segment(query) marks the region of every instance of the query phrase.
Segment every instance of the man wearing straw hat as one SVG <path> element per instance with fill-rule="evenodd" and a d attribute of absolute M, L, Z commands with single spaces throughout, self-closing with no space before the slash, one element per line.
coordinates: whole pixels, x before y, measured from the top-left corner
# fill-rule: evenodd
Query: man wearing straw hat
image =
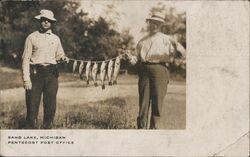
<path fill-rule="evenodd" d="M 54 24 L 56 20 L 52 11 L 43 9 L 41 10 L 39 15 L 35 16 L 35 19 L 39 22 L 40 26 L 38 30 L 32 33 L 26 38 L 24 50 L 22 60 L 22 68 L 24 87 L 26 91 L 26 98 L 27 114 L 26 119 L 27 123 L 26 128 L 32 129 L 37 128 L 37 119 L 41 97 L 43 94 L 43 101 L 44 111 L 43 122 L 42 129 L 48 129 L 52 128 L 54 116 L 56 111 L 56 97 L 58 89 L 58 77 L 59 75 L 57 67 L 57 61 L 63 61 L 68 62 L 68 58 L 66 57 L 59 38 L 57 35 L 53 34 L 51 29 Z"/>
<path fill-rule="evenodd" d="M 160 120 L 162 115 L 162 109 L 163 101 L 167 91 L 167 87 L 169 80 L 169 72 L 166 66 L 170 60 L 170 56 L 174 53 L 175 49 L 181 52 L 182 55 L 185 59 L 185 49 L 181 46 L 168 35 L 161 32 L 162 27 L 165 24 L 164 15 L 159 12 L 155 12 L 151 17 L 146 19 L 148 31 L 148 35 L 139 41 L 136 47 L 136 55 L 127 54 L 129 59 L 132 64 L 138 64 L 139 70 L 138 69 L 139 79 L 138 83 L 139 91 L 139 112 L 137 120 L 137 125 L 138 129 L 147 129 L 148 125 L 148 115 L 151 101 L 151 109 L 150 129 L 159 129 Z"/>

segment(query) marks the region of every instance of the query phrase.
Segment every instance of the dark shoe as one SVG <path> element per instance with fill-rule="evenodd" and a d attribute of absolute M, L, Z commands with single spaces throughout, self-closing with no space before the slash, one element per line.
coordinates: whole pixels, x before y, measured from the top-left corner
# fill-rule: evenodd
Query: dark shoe
<path fill-rule="evenodd" d="M 104 90 L 105 89 L 105 85 L 102 85 L 102 89 Z"/>
<path fill-rule="evenodd" d="M 53 124 L 51 123 L 49 124 L 43 124 L 41 127 L 41 129 L 52 129 Z"/>
<path fill-rule="evenodd" d="M 36 121 L 34 121 L 26 120 L 25 123 L 24 129 L 37 129 Z"/>
<path fill-rule="evenodd" d="M 147 129 L 147 122 L 146 124 L 147 120 L 146 121 L 138 117 L 137 120 L 137 128 L 140 129 Z"/>

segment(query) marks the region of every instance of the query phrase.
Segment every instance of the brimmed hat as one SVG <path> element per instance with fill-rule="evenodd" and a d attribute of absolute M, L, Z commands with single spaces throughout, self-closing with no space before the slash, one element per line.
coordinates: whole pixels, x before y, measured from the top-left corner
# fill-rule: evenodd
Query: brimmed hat
<path fill-rule="evenodd" d="M 160 13 L 157 12 L 153 13 L 151 17 L 145 19 L 147 20 L 151 20 L 158 21 L 164 23 L 166 23 L 165 19 L 165 15 L 164 15 Z"/>
<path fill-rule="evenodd" d="M 43 17 L 52 21 L 56 22 L 56 18 L 55 20 L 54 15 L 52 11 L 44 9 L 43 8 L 40 12 L 40 15 L 35 16 L 36 19 L 40 20 L 41 18 L 42 17 Z"/>

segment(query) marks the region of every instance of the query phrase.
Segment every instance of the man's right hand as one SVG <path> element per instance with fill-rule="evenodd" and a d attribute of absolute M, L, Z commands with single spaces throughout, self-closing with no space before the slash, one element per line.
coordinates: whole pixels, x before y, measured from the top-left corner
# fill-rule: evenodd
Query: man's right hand
<path fill-rule="evenodd" d="M 32 89 L 32 85 L 31 81 L 24 81 L 24 89 L 27 90 L 31 90 Z"/>

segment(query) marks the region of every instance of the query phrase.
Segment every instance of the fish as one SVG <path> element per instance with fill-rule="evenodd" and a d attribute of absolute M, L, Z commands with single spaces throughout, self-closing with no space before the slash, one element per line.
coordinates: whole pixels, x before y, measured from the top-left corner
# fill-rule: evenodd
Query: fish
<path fill-rule="evenodd" d="M 79 66 L 79 75 L 81 80 L 83 80 L 83 78 L 82 73 L 83 75 L 84 62 L 82 60 Z"/>
<path fill-rule="evenodd" d="M 108 84 L 111 85 L 112 85 L 112 77 L 114 67 L 113 69 L 114 64 L 114 61 L 112 60 L 110 60 L 108 66 Z"/>
<path fill-rule="evenodd" d="M 86 67 L 85 76 L 86 74 L 86 82 L 88 86 L 89 83 L 89 78 L 91 66 L 91 61 L 88 61 Z"/>
<path fill-rule="evenodd" d="M 113 84 L 117 84 L 117 80 L 120 69 L 120 66 L 121 58 L 118 56 L 115 61 L 114 69 L 113 76 Z"/>
<path fill-rule="evenodd" d="M 95 62 L 92 69 L 92 77 L 94 82 L 94 86 L 97 86 L 97 72 L 98 66 L 97 62 Z"/>
<path fill-rule="evenodd" d="M 73 64 L 73 71 L 72 72 L 74 73 L 76 69 L 77 65 L 77 61 L 75 60 Z"/>
<path fill-rule="evenodd" d="M 100 73 L 100 77 L 102 86 L 102 89 L 105 89 L 105 84 L 104 80 L 105 82 L 106 70 L 106 63 L 104 60 L 101 65 Z"/>

